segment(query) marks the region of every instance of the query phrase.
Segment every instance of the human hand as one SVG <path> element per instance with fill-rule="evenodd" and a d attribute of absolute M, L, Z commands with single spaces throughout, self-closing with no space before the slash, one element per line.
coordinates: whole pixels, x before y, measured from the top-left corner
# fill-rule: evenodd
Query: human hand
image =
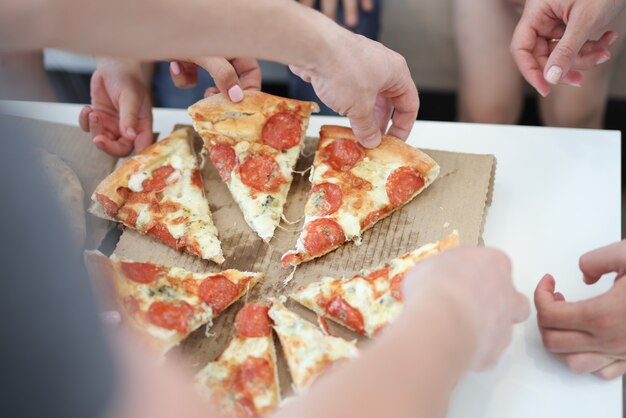
<path fill-rule="evenodd" d="M 513 325 L 524 321 L 529 316 L 529 303 L 525 296 L 516 291 L 512 283 L 510 259 L 503 253 L 494 249 L 476 248 L 459 248 L 449 250 L 422 262 L 408 274 L 405 280 L 405 302 L 407 306 L 413 303 L 420 303 L 420 299 L 427 300 L 442 294 L 447 300 L 444 306 L 454 310 L 465 323 L 461 325 L 462 329 L 470 333 L 471 341 L 458 341 L 464 348 L 475 347 L 470 366 L 474 370 L 479 371 L 494 367 L 502 352 L 509 344 L 512 337 Z"/>
<path fill-rule="evenodd" d="M 238 58 L 228 59 L 220 57 L 206 57 L 184 61 L 172 61 L 170 64 L 170 74 L 175 85 L 180 88 L 188 88 L 197 85 L 199 67 L 204 68 L 211 76 L 215 80 L 216 87 L 209 87 L 205 92 L 205 97 L 221 92 L 225 97 L 229 97 L 234 102 L 240 102 L 244 97 L 243 90 L 261 90 L 262 75 L 257 60 L 250 58 Z"/>
<path fill-rule="evenodd" d="M 626 280 L 621 279 L 626 273 L 626 241 L 623 241 L 592 251 L 582 256 L 579 263 L 586 284 L 594 284 L 606 273 L 617 273 L 617 278 L 614 285 L 608 292 L 593 298 L 577 302 L 567 302 L 562 294 L 555 291 L 555 279 L 550 275 L 544 276 L 537 286 L 535 293 L 535 304 L 537 308 L 537 320 L 544 344 L 549 351 L 558 355 L 574 373 L 593 373 L 607 380 L 626 374 Z"/>
<path fill-rule="evenodd" d="M 337 113 L 348 117 L 356 137 L 364 147 L 373 148 L 379 145 L 381 140 L 381 131 L 385 132 L 391 118 L 392 124 L 387 133 L 403 139 L 407 138 L 413 126 L 419 107 L 419 97 L 406 62 L 402 56 L 379 43 L 343 30 L 334 40 L 330 49 L 320 48 L 317 55 L 311 57 L 310 65 L 298 67 L 291 65 L 290 70 L 305 81 L 310 82 L 320 100 Z"/>
<path fill-rule="evenodd" d="M 617 39 L 618 33 L 610 31 L 606 32 L 596 41 L 590 40 L 611 22 L 624 6 L 624 0 L 528 0 L 519 23 L 515 31 L 511 45 L 511 52 L 523 76 L 541 95 L 546 96 L 550 91 L 550 84 L 566 84 L 581 86 L 584 80 L 580 71 L 592 68 L 609 60 L 611 56 L 608 48 Z"/>
<path fill-rule="evenodd" d="M 119 157 L 128 156 L 134 149 L 139 153 L 153 142 L 152 123 L 152 108 L 149 91 L 146 80 L 145 70 L 140 63 L 129 63 L 111 60 L 99 60 L 97 69 L 94 73 L 91 80 L 91 106 L 84 107 L 79 116 L 80 127 L 86 132 L 90 132 L 95 145 L 108 154 Z"/>
<path fill-rule="evenodd" d="M 374 9 L 374 0 L 342 0 L 345 25 L 349 27 L 356 27 L 359 22 L 359 7 L 361 7 L 363 11 L 369 12 Z M 320 11 L 331 19 L 336 20 L 337 9 L 339 0 L 320 0 Z M 316 4 L 316 0 L 297 0 L 304 5 L 313 8 Z"/>

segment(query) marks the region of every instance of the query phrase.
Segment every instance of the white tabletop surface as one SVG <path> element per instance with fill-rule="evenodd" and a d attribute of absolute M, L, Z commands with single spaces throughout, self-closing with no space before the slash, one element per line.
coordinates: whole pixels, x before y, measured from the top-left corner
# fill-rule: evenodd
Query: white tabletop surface
<path fill-rule="evenodd" d="M 613 283 L 608 276 L 592 287 L 584 285 L 578 266 L 578 257 L 584 252 L 620 239 L 621 175 L 620 132 L 429 122 L 416 122 L 408 143 L 421 147 L 470 153 L 493 154 L 498 157 L 493 202 L 488 214 L 484 234 L 486 245 L 500 248 L 507 252 L 513 260 L 516 287 L 531 299 L 536 284 L 545 272 L 555 275 L 558 290 L 570 300 L 587 298 L 607 290 Z M 454 394 L 449 414 L 452 418 L 557 418 L 561 417 L 622 418 L 621 381 L 605 382 L 591 375 L 574 376 L 554 357 L 543 349 L 533 310 L 530 320 L 517 328 L 511 345 L 495 370 L 480 374 L 472 374 L 464 378 Z M 75 125 L 81 106 L 21 102 L 0 102 L 0 110 L 6 113 Z M 190 123 L 185 110 L 156 109 L 154 131 L 169 133 L 175 123 Z M 346 118 L 312 117 L 308 135 L 317 135 L 320 125 L 329 123 L 347 125 Z"/>

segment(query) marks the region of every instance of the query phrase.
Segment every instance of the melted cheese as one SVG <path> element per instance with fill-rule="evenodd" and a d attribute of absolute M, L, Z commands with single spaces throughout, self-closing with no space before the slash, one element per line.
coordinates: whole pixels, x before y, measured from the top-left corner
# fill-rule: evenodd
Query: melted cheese
<path fill-rule="evenodd" d="M 296 389 L 301 391 L 309 386 L 326 368 L 330 364 L 340 359 L 355 358 L 358 353 L 354 342 L 349 342 L 339 338 L 324 335 L 317 327 L 285 308 L 282 304 L 274 302 L 268 314 L 274 322 L 274 328 L 280 339 Z"/>
<path fill-rule="evenodd" d="M 128 186 L 131 191 L 136 192 L 143 192 L 143 187 L 142 182 L 151 177 L 151 173 L 144 171 L 139 171 L 132 174 L 129 179 Z"/>

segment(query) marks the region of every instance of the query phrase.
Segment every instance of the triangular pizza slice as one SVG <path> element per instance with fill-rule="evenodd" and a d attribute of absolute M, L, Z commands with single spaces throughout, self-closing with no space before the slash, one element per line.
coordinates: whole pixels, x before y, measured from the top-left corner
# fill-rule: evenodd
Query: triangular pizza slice
<path fill-rule="evenodd" d="M 274 300 L 268 314 L 273 322 L 273 327 L 279 338 L 293 382 L 294 389 L 298 392 L 302 392 L 308 388 L 316 378 L 335 363 L 339 361 L 355 358 L 358 354 L 355 341 L 349 341 L 329 335 L 325 335 L 317 326 L 307 321 L 288 309 L 280 301 Z"/>
<path fill-rule="evenodd" d="M 358 143 L 351 129 L 337 126 L 322 126 L 318 149 L 310 176 L 312 186 L 305 210 L 305 218 L 302 232 L 296 243 L 296 249 L 285 253 L 282 258 L 283 266 L 296 265 L 321 256 L 337 248 L 349 240 L 359 243 L 363 232 L 407 203 L 429 186 L 439 174 L 439 165 L 423 152 L 392 136 L 383 135 L 381 145 L 374 149 L 366 149 Z"/>
<path fill-rule="evenodd" d="M 198 159 L 193 150 L 192 131 L 188 129 L 178 129 L 167 138 L 152 145 L 140 153 L 128 159 L 98 185 L 91 198 L 92 202 L 90 212 L 100 217 L 119 222 L 142 233 L 149 235 L 177 250 L 182 250 L 219 264 L 225 261 L 206 197 Z"/>
<path fill-rule="evenodd" d="M 263 274 L 231 270 L 227 270 L 217 273 L 195 273 L 176 267 L 146 262 L 136 262 L 114 256 L 109 258 L 96 251 L 87 251 L 85 255 L 86 264 L 91 274 L 106 286 L 112 285 L 113 294 L 121 314 L 131 325 L 147 337 L 150 342 L 164 352 L 177 345 L 191 333 L 204 324 L 211 324 L 213 319 L 263 279 Z"/>
<path fill-rule="evenodd" d="M 255 304 L 246 304 L 238 313 L 235 320 L 236 334 L 222 354 L 196 374 L 196 387 L 219 406 L 225 417 L 256 417 L 269 415 L 279 404 L 281 399 L 274 342 L 271 329 L 271 321 L 268 315 L 268 307 Z"/>
<path fill-rule="evenodd" d="M 403 305 L 402 285 L 406 273 L 418 263 L 426 258 L 437 254 L 449 248 L 458 246 L 459 242 L 457 231 L 435 243 L 428 244 L 394 259 L 383 265 L 373 269 L 363 271 L 350 278 L 339 278 L 325 277 L 318 281 L 302 287 L 289 296 L 313 311 L 361 334 L 372 337 L 399 314 Z"/>
<path fill-rule="evenodd" d="M 280 222 L 283 209 L 293 177 L 293 172 L 303 146 L 311 112 L 320 111 L 315 102 L 305 102 L 273 96 L 262 92 L 246 92 L 243 101 L 234 103 L 219 94 L 197 102 L 188 109 L 196 130 L 203 139 L 210 158 L 242 211 L 246 222 L 267 243 L 273 236 L 276 228 Z"/>

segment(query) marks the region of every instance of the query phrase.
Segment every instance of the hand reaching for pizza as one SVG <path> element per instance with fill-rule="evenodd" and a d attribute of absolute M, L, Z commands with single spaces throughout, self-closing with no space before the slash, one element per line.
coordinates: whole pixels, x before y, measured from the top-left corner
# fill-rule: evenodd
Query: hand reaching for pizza
<path fill-rule="evenodd" d="M 205 93 L 205 97 L 221 92 L 235 103 L 244 99 L 243 90 L 260 90 L 262 78 L 261 71 L 257 61 L 251 58 L 238 58 L 228 59 L 220 57 L 208 57 L 195 59 L 188 61 L 172 61 L 170 65 L 170 74 L 175 85 L 180 88 L 186 88 L 196 86 L 198 78 L 198 70 L 200 67 L 205 69 L 215 81 L 216 87 L 209 87 Z"/>
<path fill-rule="evenodd" d="M 422 262 L 408 274 L 405 280 L 405 298 L 407 310 L 411 304 L 423 303 L 434 298 L 443 296 L 445 306 L 450 308 L 452 314 L 457 314 L 460 321 L 454 322 L 459 328 L 451 332 L 457 338 L 456 345 L 464 347 L 475 347 L 469 366 L 472 370 L 481 371 L 495 366 L 502 352 L 509 344 L 512 337 L 513 325 L 524 321 L 529 316 L 529 305 L 526 297 L 515 290 L 512 282 L 510 261 L 505 254 L 497 250 L 481 248 L 460 248 L 448 250 Z M 464 336 L 468 336 L 470 341 L 460 341 Z"/>
<path fill-rule="evenodd" d="M 541 95 L 546 96 L 550 91 L 550 84 L 567 84 L 579 86 L 584 82 L 580 71 L 592 68 L 609 60 L 611 56 L 608 48 L 617 38 L 617 32 L 606 31 L 596 42 L 592 40 L 596 33 L 602 33 L 604 29 L 616 16 L 624 6 L 624 0 L 528 0 L 512 40 L 511 51 L 523 76 Z"/>
<path fill-rule="evenodd" d="M 129 155 L 134 149 L 139 152 L 149 146 L 153 142 L 152 125 L 152 108 L 148 86 L 148 74 L 139 62 L 125 62 L 109 60 L 99 60 L 97 69 L 94 73 L 91 80 L 91 92 L 92 104 L 83 108 L 79 117 L 79 124 L 84 131 L 91 133 L 94 144 L 103 151 L 113 156 L 122 157 Z"/>
<path fill-rule="evenodd" d="M 412 128 L 419 109 L 419 97 L 406 62 L 402 56 L 379 43 L 342 29 L 329 49 L 320 48 L 319 56 L 311 58 L 309 66 L 290 66 L 291 71 L 304 80 L 311 83 L 320 100 L 337 113 L 348 117 L 356 137 L 364 147 L 373 148 L 379 145 L 381 140 L 381 131 L 403 139 L 407 138 Z M 391 119 L 392 124 L 387 132 L 387 127 Z"/>
<path fill-rule="evenodd" d="M 608 292 L 590 299 L 577 302 L 567 302 L 562 294 L 555 291 L 555 279 L 550 275 L 544 276 L 536 288 L 535 297 L 538 325 L 546 348 L 560 357 L 574 373 L 593 373 L 605 379 L 613 379 L 626 373 L 626 280 L 621 279 L 626 272 L 626 241 L 622 241 L 590 252 L 580 257 L 580 267 L 586 284 L 595 284 L 604 274 L 617 273 L 617 278 L 614 285 Z"/>
<path fill-rule="evenodd" d="M 346 26 L 351 27 L 356 27 L 359 22 L 359 8 L 367 12 L 374 10 L 374 0 L 341 0 L 343 8 L 344 20 Z M 330 18 L 334 20 L 336 19 L 338 4 L 340 0 L 320 0 L 320 11 Z M 312 8 L 316 6 L 316 0 L 299 0 L 300 3 L 308 7 Z"/>

